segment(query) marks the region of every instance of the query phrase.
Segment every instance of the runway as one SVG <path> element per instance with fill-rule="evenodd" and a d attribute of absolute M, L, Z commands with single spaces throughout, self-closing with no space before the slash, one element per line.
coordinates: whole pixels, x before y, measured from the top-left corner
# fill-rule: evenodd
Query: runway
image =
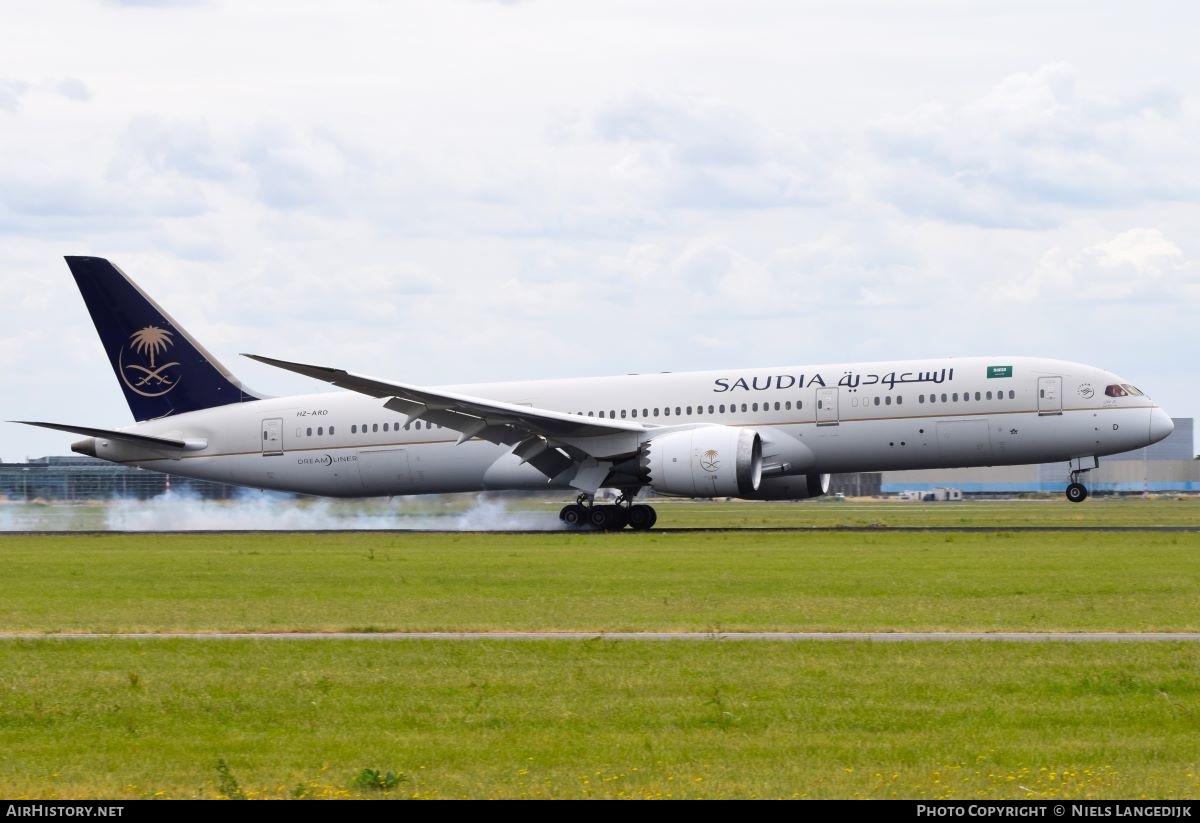
<path fill-rule="evenodd" d="M 1200 632 L 581 632 L 498 631 L 492 632 L 173 632 L 138 633 L 0 633 L 0 640 L 203 640 L 207 641 L 234 640 L 308 641 L 321 640 L 408 641 L 469 641 L 492 640 L 554 641 L 704 641 L 841 642 L 850 641 L 880 643 L 909 642 L 959 642 L 966 641 L 1028 643 L 1039 642 L 1200 642 Z"/>
<path fill-rule="evenodd" d="M 565 528 L 484 530 L 480 529 L 255 529 L 119 530 L 36 530 L 0 531 L 0 534 L 51 536 L 121 536 L 144 535 L 244 535 L 277 534 L 319 535 L 326 534 L 403 535 L 412 534 L 439 535 L 557 534 L 612 537 L 626 535 L 671 534 L 781 533 L 1026 533 L 1049 532 L 1104 533 L 1140 532 L 1145 533 L 1200 533 L 1200 524 L 1194 525 L 1162 525 L 1120 526 L 1086 525 L 1075 526 L 1011 525 L 971 526 L 896 526 L 878 525 L 856 526 L 685 528 L 658 528 L 644 532 L 628 530 L 614 531 L 598 531 L 589 529 L 569 530 Z"/>

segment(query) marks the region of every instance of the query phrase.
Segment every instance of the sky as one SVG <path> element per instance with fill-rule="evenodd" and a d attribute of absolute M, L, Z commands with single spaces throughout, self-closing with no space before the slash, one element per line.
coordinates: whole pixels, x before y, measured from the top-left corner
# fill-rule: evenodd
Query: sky
<path fill-rule="evenodd" d="M 1037 355 L 1081 361 L 1118 372 L 1179 417 L 1200 416 L 1197 376 L 1200 278 L 1200 5 L 1185 2 L 861 1 L 826 2 L 418 1 L 16 0 L 6 2 L 0 44 L 0 417 L 115 427 L 133 422 L 62 256 L 93 255 L 112 259 L 253 390 L 274 395 L 322 390 L 324 385 L 241 358 L 246 351 L 423 384 L 961 356 Z M 67 453 L 74 437 L 0 422 L 0 460 Z"/>

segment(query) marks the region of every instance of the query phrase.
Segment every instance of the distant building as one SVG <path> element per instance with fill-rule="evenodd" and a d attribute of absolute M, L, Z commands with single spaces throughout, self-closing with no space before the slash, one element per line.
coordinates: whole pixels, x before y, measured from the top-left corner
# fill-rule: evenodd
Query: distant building
<path fill-rule="evenodd" d="M 882 474 L 878 472 L 860 472 L 858 473 L 836 474 L 831 475 L 829 491 L 830 495 L 841 494 L 847 497 L 876 497 L 880 495 Z"/>
<path fill-rule="evenodd" d="M 12 500 L 95 500 L 121 498 L 126 499 L 148 499 L 164 493 L 168 488 L 208 499 L 228 499 L 236 493 L 237 486 L 174 476 L 115 464 L 94 458 L 79 456 L 51 456 L 31 460 L 27 463 L 0 463 L 0 497 Z"/>

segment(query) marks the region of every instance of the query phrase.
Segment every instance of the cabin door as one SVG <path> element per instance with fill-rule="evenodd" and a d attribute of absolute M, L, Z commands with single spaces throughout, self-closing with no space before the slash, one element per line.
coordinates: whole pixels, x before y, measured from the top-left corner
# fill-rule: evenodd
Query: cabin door
<path fill-rule="evenodd" d="M 1038 377 L 1038 409 L 1039 415 L 1061 415 L 1063 410 L 1061 397 L 1062 377 L 1056 376 L 1052 377 Z"/>
<path fill-rule="evenodd" d="M 838 426 L 840 421 L 838 403 L 839 388 L 819 388 L 816 392 L 816 401 L 817 405 L 816 416 L 817 426 Z"/>
<path fill-rule="evenodd" d="M 263 456 L 283 455 L 282 432 L 283 420 L 280 418 L 262 419 L 261 438 L 262 452 Z"/>

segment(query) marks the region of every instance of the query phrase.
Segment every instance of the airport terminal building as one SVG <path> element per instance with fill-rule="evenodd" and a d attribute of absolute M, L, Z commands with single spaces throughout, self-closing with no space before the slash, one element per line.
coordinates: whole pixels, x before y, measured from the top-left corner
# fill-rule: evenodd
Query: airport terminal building
<path fill-rule="evenodd" d="M 236 494 L 237 486 L 197 480 L 119 465 L 95 458 L 80 456 L 49 456 L 30 460 L 24 463 L 0 463 L 0 499 L 19 500 L 62 500 L 71 501 L 125 499 L 146 500 L 162 494 L 170 488 L 205 499 L 228 499 Z"/>

